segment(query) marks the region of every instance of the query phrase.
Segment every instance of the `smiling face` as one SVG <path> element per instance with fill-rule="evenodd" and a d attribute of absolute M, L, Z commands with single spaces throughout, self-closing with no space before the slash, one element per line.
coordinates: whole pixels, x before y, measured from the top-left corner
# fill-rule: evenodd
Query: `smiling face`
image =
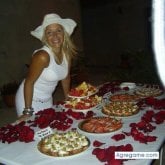
<path fill-rule="evenodd" d="M 64 37 L 64 31 L 62 26 L 58 24 L 50 24 L 52 25 L 48 25 L 46 28 L 45 33 L 45 38 L 49 46 L 50 46 L 54 49 L 61 49 L 62 45 L 63 45 Z"/>

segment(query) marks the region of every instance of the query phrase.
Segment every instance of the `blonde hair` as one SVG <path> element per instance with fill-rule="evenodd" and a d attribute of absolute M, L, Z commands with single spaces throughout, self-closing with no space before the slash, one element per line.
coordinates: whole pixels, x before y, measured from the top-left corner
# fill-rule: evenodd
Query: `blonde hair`
<path fill-rule="evenodd" d="M 74 43 L 73 42 L 73 41 L 69 35 L 65 30 L 63 27 L 64 33 L 64 39 L 62 47 L 62 51 L 65 55 L 68 61 L 75 57 L 76 57 L 78 51 Z M 52 49 L 53 53 L 54 52 L 52 47 L 48 44 L 46 40 L 45 33 L 44 34 L 42 40 L 42 42 L 43 44 L 48 46 L 48 47 Z M 60 64 L 61 62 L 61 61 L 58 55 L 56 54 L 55 53 L 56 57 L 55 58 L 57 63 Z"/>

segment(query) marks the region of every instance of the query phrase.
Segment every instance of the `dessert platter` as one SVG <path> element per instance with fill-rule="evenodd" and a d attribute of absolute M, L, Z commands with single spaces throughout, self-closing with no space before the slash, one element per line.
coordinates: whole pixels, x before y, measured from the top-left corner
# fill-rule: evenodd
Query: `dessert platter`
<path fill-rule="evenodd" d="M 81 84 L 76 87 L 71 89 L 69 92 L 69 93 L 68 97 L 75 98 L 85 98 L 93 95 L 97 93 L 98 91 L 98 89 L 94 86 L 88 83 L 84 82 L 81 83 Z"/>
<path fill-rule="evenodd" d="M 152 97 L 161 96 L 159 95 L 163 94 L 163 90 L 158 87 L 160 86 L 153 86 L 149 85 L 151 86 L 143 86 L 136 89 L 135 92 L 136 94 L 143 98 L 148 97 Z"/>
<path fill-rule="evenodd" d="M 98 88 L 84 81 L 79 85 L 74 88 L 72 88 L 69 92 L 68 99 L 60 106 L 64 109 L 68 109 L 69 107 L 72 111 L 81 112 L 85 112 L 97 109 L 97 108 L 102 106 L 102 97 L 98 96 L 96 93 L 98 92 Z"/>
<path fill-rule="evenodd" d="M 99 135 L 102 134 L 111 133 L 120 129 L 121 129 L 123 124 L 122 123 L 121 119 L 117 119 L 110 117 L 100 116 L 98 117 L 93 117 L 89 119 L 87 119 L 79 123 L 78 128 L 82 131 L 86 133 L 89 133 L 94 135 L 99 134 Z"/>
<path fill-rule="evenodd" d="M 101 105 L 102 99 L 102 97 L 97 96 L 99 95 L 93 95 L 95 96 L 91 96 L 86 98 L 78 99 L 80 98 L 70 98 L 64 102 L 63 106 L 62 104 L 63 108 L 67 109 L 65 108 L 69 109 L 68 108 L 72 109 L 72 111 L 82 112 L 86 112 L 92 110 L 93 110 L 100 105 Z"/>
<path fill-rule="evenodd" d="M 118 101 L 119 102 L 124 102 L 122 101 L 127 102 L 135 102 L 139 100 L 140 99 L 139 95 L 134 94 L 130 94 L 126 93 L 124 94 L 117 94 L 110 96 L 110 101 L 114 101 L 114 102 Z"/>
<path fill-rule="evenodd" d="M 67 131 L 69 132 L 61 133 L 54 133 L 48 136 L 41 140 L 38 144 L 38 150 L 42 153 L 49 156 L 58 157 L 68 157 L 81 153 L 87 149 L 89 147 L 90 143 L 89 139 L 85 136 L 81 134 L 76 131 Z"/>
<path fill-rule="evenodd" d="M 139 112 L 139 108 L 135 103 L 131 102 L 127 102 L 121 101 L 123 102 L 113 102 L 107 103 L 107 104 L 103 106 L 102 113 L 108 115 L 108 116 L 123 117 L 127 117 L 132 116 L 138 113 Z"/>

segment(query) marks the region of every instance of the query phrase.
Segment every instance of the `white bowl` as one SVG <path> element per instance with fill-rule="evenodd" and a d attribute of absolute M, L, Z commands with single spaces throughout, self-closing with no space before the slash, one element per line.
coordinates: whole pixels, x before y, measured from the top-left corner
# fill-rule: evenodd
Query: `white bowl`
<path fill-rule="evenodd" d="M 131 82 L 124 82 L 120 84 L 120 88 L 123 88 L 128 87 L 130 89 L 134 89 L 136 86 L 136 84 Z"/>

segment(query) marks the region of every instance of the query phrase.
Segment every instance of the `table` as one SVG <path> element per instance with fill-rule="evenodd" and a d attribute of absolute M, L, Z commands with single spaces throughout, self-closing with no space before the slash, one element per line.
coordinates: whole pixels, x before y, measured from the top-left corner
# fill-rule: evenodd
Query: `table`
<path fill-rule="evenodd" d="M 44 155 L 38 151 L 37 146 L 38 141 L 31 142 L 29 143 L 19 142 L 15 142 L 10 144 L 4 143 L 0 143 L 0 162 L 5 164 L 8 165 L 46 165 L 50 164 L 63 165 L 78 165 L 76 164 L 83 165 L 103 165 L 104 163 L 99 161 L 93 154 L 92 156 L 92 151 L 94 148 L 92 144 L 94 140 L 98 140 L 107 144 L 102 146 L 105 147 L 112 145 L 120 145 L 124 144 L 124 145 L 129 143 L 133 145 L 134 151 L 139 152 L 150 152 L 159 151 L 161 148 L 164 142 L 165 138 L 165 127 L 164 122 L 163 124 L 155 125 L 158 127 L 150 134 L 153 136 L 157 136 L 157 140 L 154 142 L 150 142 L 147 144 L 139 143 L 138 141 L 134 141 L 132 137 L 127 137 L 126 139 L 119 141 L 115 141 L 111 139 L 111 136 L 117 133 L 121 133 L 121 129 L 116 132 L 103 135 L 99 135 L 85 134 L 89 139 L 91 143 L 90 147 L 84 152 L 73 156 L 68 157 L 58 158 L 53 157 Z M 141 111 L 136 115 L 131 117 L 127 117 L 123 119 L 123 126 L 122 130 L 127 132 L 130 128 L 129 129 L 129 124 L 133 122 L 138 122 L 143 114 L 147 111 L 145 110 Z M 144 159 L 142 160 L 133 160 L 125 161 L 124 164 L 127 165 L 132 165 L 151 164 L 152 160 Z M 98 116 L 102 114 L 99 106 L 95 111 L 96 112 Z M 77 127 L 78 123 L 79 122 L 75 121 L 74 122 L 72 126 L 73 128 Z M 148 110 L 148 107 L 144 108 Z M 159 110 L 153 110 L 156 112 Z M 57 109 L 57 107 L 54 108 Z"/>

